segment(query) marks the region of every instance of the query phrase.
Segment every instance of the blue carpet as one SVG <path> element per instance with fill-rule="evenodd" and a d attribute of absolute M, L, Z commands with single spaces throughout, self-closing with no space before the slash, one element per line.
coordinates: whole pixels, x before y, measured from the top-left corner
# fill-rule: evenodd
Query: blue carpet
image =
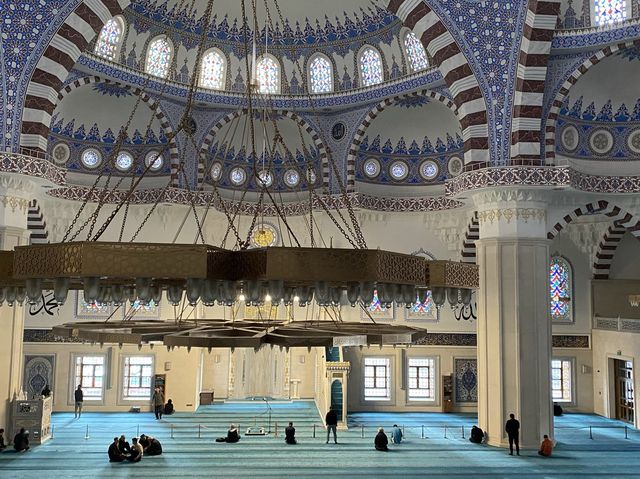
<path fill-rule="evenodd" d="M 239 423 L 243 432 L 249 426 L 269 427 L 268 411 L 263 401 L 227 403 L 201 407 L 196 413 L 179 413 L 156 421 L 151 413 L 86 413 L 78 421 L 69 413 L 58 413 L 53 415 L 54 439 L 23 454 L 6 451 L 0 454 L 0 478 L 27 477 L 36 475 L 48 479 L 151 477 L 157 478 L 246 477 L 306 478 L 319 477 L 363 478 L 408 477 L 451 478 L 591 478 L 640 478 L 640 433 L 629 427 L 626 440 L 624 424 L 592 415 L 570 414 L 556 419 L 556 437 L 559 442 L 552 458 L 539 458 L 535 451 L 525 451 L 521 457 L 510 457 L 504 450 L 469 443 L 467 439 L 470 426 L 475 423 L 475 416 L 466 414 L 410 413 L 354 413 L 349 416 L 349 431 L 338 431 L 339 445 L 325 444 L 325 433 L 313 402 L 271 402 L 271 436 L 242 438 L 239 444 L 217 444 L 214 438 L 224 435 L 230 422 Z M 113 437 L 123 433 L 130 437 L 143 433 L 157 437 L 163 443 L 164 455 L 156 457 L 146 457 L 138 464 L 110 464 L 105 453 Z M 390 427 L 394 423 L 404 427 L 406 441 L 386 453 L 376 452 L 371 445 L 378 426 Z M 295 423 L 299 445 L 289 447 L 283 443 L 282 429 L 290 419 Z"/>

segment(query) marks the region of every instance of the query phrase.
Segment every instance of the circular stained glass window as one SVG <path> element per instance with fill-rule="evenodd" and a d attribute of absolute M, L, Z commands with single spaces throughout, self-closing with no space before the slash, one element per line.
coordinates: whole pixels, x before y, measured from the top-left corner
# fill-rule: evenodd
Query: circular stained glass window
<path fill-rule="evenodd" d="M 369 159 L 364 162 L 363 169 L 365 175 L 370 178 L 374 178 L 378 176 L 380 172 L 380 162 L 375 159 Z"/>
<path fill-rule="evenodd" d="M 317 179 L 317 176 L 315 170 L 312 168 L 308 168 L 307 173 L 307 182 L 310 184 L 315 184 Z"/>
<path fill-rule="evenodd" d="M 147 154 L 145 160 L 145 166 L 149 167 L 150 164 L 150 171 L 157 171 L 161 169 L 164 163 L 163 156 L 157 152 L 153 151 Z"/>
<path fill-rule="evenodd" d="M 435 179 L 438 175 L 439 171 L 439 167 L 434 161 L 430 160 L 425 160 L 420 166 L 420 175 L 426 180 L 431 180 Z"/>
<path fill-rule="evenodd" d="M 246 175 L 245 171 L 241 168 L 240 167 L 236 167 L 231 170 L 230 175 L 230 179 L 231 183 L 237 186 L 239 186 L 243 184 L 246 180 Z"/>
<path fill-rule="evenodd" d="M 63 143 L 59 143 L 53 148 L 52 155 L 53 159 L 55 163 L 61 165 L 66 163 L 70 156 L 70 150 L 67 144 Z"/>
<path fill-rule="evenodd" d="M 93 169 L 99 166 L 102 160 L 102 156 L 100 152 L 94 149 L 88 149 L 83 152 L 81 157 L 81 161 L 84 166 L 88 168 Z"/>
<path fill-rule="evenodd" d="M 296 170 L 292 169 L 288 169 L 284 174 L 284 181 L 287 186 L 292 188 L 297 186 L 298 185 L 300 181 L 300 176 L 299 174 Z"/>
<path fill-rule="evenodd" d="M 116 168 L 122 171 L 128 171 L 132 166 L 134 161 L 132 155 L 127 152 L 121 152 L 117 155 L 116 162 Z"/>
<path fill-rule="evenodd" d="M 210 169 L 210 176 L 213 181 L 219 181 L 222 175 L 222 164 L 218 162 L 214 162 L 216 163 L 213 163 Z"/>
<path fill-rule="evenodd" d="M 263 170 L 259 172 L 258 177 L 258 184 L 259 186 L 270 187 L 273 183 L 273 174 L 267 170 Z"/>
<path fill-rule="evenodd" d="M 408 176 L 409 170 L 408 166 L 405 162 L 401 161 L 397 161 L 392 163 L 389 171 L 392 178 L 399 181 L 404 180 Z"/>

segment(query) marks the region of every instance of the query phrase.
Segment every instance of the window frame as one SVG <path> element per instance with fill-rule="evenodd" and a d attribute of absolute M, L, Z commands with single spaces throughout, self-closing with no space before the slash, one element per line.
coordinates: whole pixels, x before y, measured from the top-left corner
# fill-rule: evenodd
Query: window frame
<path fill-rule="evenodd" d="M 259 56 L 256 61 L 256 69 L 255 67 L 256 81 L 260 80 L 259 79 L 259 66 L 262 62 L 264 60 L 268 58 L 275 62 L 277 66 L 277 86 L 275 92 L 262 92 L 259 87 L 257 92 L 261 95 L 280 95 L 282 92 L 282 65 L 278 59 L 278 58 L 271 54 L 266 53 Z"/>
<path fill-rule="evenodd" d="M 378 402 L 382 402 L 389 403 L 393 401 L 393 366 L 394 368 L 393 358 L 389 356 L 364 356 L 362 360 L 362 399 L 363 403 L 368 404 Z M 368 366 L 376 368 L 382 367 L 386 367 L 386 374 L 385 378 L 387 395 L 386 397 L 370 396 L 367 395 L 367 390 L 374 389 L 384 389 L 379 387 L 375 387 L 376 370 L 374 368 L 374 387 L 366 387 L 367 371 Z M 382 360 L 386 361 L 386 365 L 377 365 L 367 366 L 367 360 Z"/>
<path fill-rule="evenodd" d="M 438 384 L 439 372 L 438 356 L 408 356 L 406 359 L 406 400 L 407 404 L 418 404 L 422 403 L 436 405 L 439 398 L 438 391 L 439 382 Z M 432 396 L 424 398 L 418 397 L 411 397 L 411 390 L 420 388 L 410 388 L 411 368 L 430 368 L 430 383 L 432 392 Z M 427 360 L 431 362 L 431 365 L 426 366 L 411 366 L 411 360 Z"/>
<path fill-rule="evenodd" d="M 133 402 L 141 402 L 150 401 L 154 390 L 154 381 L 156 373 L 155 368 L 156 365 L 155 354 L 123 354 L 120 358 L 119 390 L 119 400 L 121 404 L 130 404 Z M 138 358 L 140 357 L 151 358 L 151 370 L 149 392 L 149 397 L 125 397 L 125 372 L 126 362 L 128 358 Z"/>
<path fill-rule="evenodd" d="M 100 30 L 92 53 L 97 56 L 104 60 L 113 62 L 117 63 L 124 41 L 127 31 L 128 24 L 127 23 L 122 15 L 116 15 L 105 22 Z M 119 25 L 122 31 L 119 39 L 116 45 L 115 44 L 114 58 L 112 59 L 107 58 L 97 53 L 96 50 L 99 41 L 103 31 L 104 27 L 109 20 L 113 20 L 119 23 Z"/>
<path fill-rule="evenodd" d="M 575 297 L 574 276 L 573 267 L 570 261 L 564 256 L 557 254 L 550 255 L 547 272 L 549 276 L 548 281 L 548 309 L 549 319 L 552 324 L 573 324 L 575 321 Z M 567 268 L 569 278 L 568 278 L 570 298 L 569 299 L 569 313 L 566 318 L 554 319 L 551 312 L 551 285 L 550 272 L 551 266 L 554 260 L 559 260 L 564 263 Z"/>
<path fill-rule="evenodd" d="M 577 392 L 576 378 L 575 357 L 561 356 L 552 356 L 550 364 L 550 395 L 553 402 L 561 405 L 572 406 L 576 406 L 576 396 Z M 569 363 L 570 370 L 569 374 L 570 382 L 570 399 L 568 400 L 557 399 L 553 398 L 553 361 L 560 361 Z M 561 370 L 562 372 L 562 365 Z"/>
<path fill-rule="evenodd" d="M 200 71 L 198 77 L 198 85 L 200 88 L 217 91 L 225 91 L 227 82 L 226 79 L 227 75 L 228 61 L 226 56 L 218 47 L 213 47 L 206 50 L 202 56 L 200 67 Z M 219 88 L 208 86 L 203 84 L 204 63 L 204 59 L 211 53 L 217 53 L 222 59 L 223 64 L 222 69 L 220 86 Z"/>
<path fill-rule="evenodd" d="M 168 79 L 171 72 L 171 66 L 174 60 L 175 48 L 171 40 L 167 35 L 162 34 L 154 37 L 149 41 L 146 48 L 144 68 L 144 73 L 151 76 L 162 79 Z M 149 69 L 149 56 L 152 44 L 161 39 L 166 41 L 169 47 L 169 57 L 168 61 L 167 72 L 165 76 L 160 76 L 150 72 Z"/>
<path fill-rule="evenodd" d="M 428 54 L 425 47 L 417 36 L 409 28 L 405 28 L 402 33 L 400 38 L 401 44 L 400 45 L 407 63 L 408 69 L 410 73 L 415 73 L 427 70 L 431 67 Z M 413 64 L 411 57 L 408 51 L 406 43 L 406 37 L 413 33 L 417 41 L 421 44 L 424 51 L 427 64 L 425 68 L 421 69 L 416 69 Z"/>
<path fill-rule="evenodd" d="M 386 75 L 385 74 L 385 70 L 384 59 L 379 49 L 369 44 L 365 44 L 359 50 L 356 58 L 357 68 L 360 87 L 363 88 L 373 87 L 384 83 Z M 364 78 L 361 65 L 362 65 L 362 57 L 369 48 L 376 52 L 380 60 L 381 66 L 381 78 L 380 82 L 365 85 Z"/>
<path fill-rule="evenodd" d="M 310 56 L 307 62 L 307 87 L 310 94 L 329 94 L 335 92 L 335 75 L 333 62 L 331 60 L 328 56 L 319 52 L 317 52 Z M 327 61 L 329 65 L 330 71 L 331 85 L 329 91 L 317 92 L 313 92 L 312 73 L 311 67 L 313 63 L 317 58 L 321 58 Z"/>
<path fill-rule="evenodd" d="M 75 391 L 77 388 L 78 384 L 82 384 L 84 394 L 83 401 L 92 405 L 105 405 L 106 388 L 108 377 L 108 371 L 109 367 L 106 354 L 102 353 L 82 352 L 75 352 L 70 355 L 69 384 L 69 396 L 68 405 L 75 405 Z M 100 398 L 94 399 L 86 395 L 85 386 L 81 380 L 79 383 L 76 374 L 76 367 L 78 358 L 83 358 L 85 357 L 97 357 L 102 358 L 102 364 L 103 370 L 101 392 Z"/>

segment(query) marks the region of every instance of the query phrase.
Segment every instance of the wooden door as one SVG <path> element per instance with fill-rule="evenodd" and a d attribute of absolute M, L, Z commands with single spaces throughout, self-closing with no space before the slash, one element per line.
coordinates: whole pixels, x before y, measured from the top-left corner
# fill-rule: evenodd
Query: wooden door
<path fill-rule="evenodd" d="M 616 408 L 616 418 L 634 424 L 634 396 L 633 373 L 633 365 L 631 361 L 619 360 L 614 360 L 615 380 L 615 390 L 616 396 L 615 400 Z"/>

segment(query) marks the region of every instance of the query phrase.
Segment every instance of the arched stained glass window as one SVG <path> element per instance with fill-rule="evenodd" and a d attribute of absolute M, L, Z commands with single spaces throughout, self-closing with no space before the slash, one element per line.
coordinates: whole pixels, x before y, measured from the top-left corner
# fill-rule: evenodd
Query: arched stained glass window
<path fill-rule="evenodd" d="M 378 51 L 371 47 L 366 47 L 361 53 L 359 57 L 359 66 L 362 86 L 369 86 L 378 84 L 383 81 L 383 75 L 382 60 Z"/>
<path fill-rule="evenodd" d="M 377 290 L 374 290 L 372 301 L 368 307 L 369 312 L 374 313 L 378 313 L 386 311 L 386 309 L 379 299 Z"/>
<path fill-rule="evenodd" d="M 166 38 L 162 37 L 154 40 L 150 43 L 148 50 L 145 71 L 149 74 L 163 78 L 166 78 L 169 72 L 169 65 L 170 67 L 172 49 L 169 42 Z"/>
<path fill-rule="evenodd" d="M 626 0 L 595 0 L 595 22 L 597 26 L 611 24 L 617 22 L 624 21 L 627 17 L 627 4 Z"/>
<path fill-rule="evenodd" d="M 333 79 L 331 62 L 325 57 L 318 55 L 312 59 L 309 65 L 309 73 L 310 89 L 311 93 L 325 93 L 333 91 Z"/>
<path fill-rule="evenodd" d="M 423 45 L 413 32 L 408 32 L 404 38 L 404 46 L 411 65 L 412 71 L 414 72 L 426 69 L 429 66 L 426 52 Z"/>
<path fill-rule="evenodd" d="M 259 92 L 265 94 L 272 94 L 279 93 L 280 89 L 280 68 L 276 60 L 270 56 L 263 56 L 257 64 L 257 76 L 259 87 Z"/>
<path fill-rule="evenodd" d="M 559 256 L 555 256 L 551 258 L 549 271 L 550 291 L 550 313 L 552 321 L 571 321 L 573 317 L 573 298 L 572 275 L 572 270 L 571 266 L 567 260 Z"/>
<path fill-rule="evenodd" d="M 436 317 L 436 307 L 433 301 L 431 292 L 430 290 L 426 292 L 426 297 L 423 302 L 420 297 L 420 293 L 417 293 L 416 297 L 416 301 L 411 308 L 410 311 L 412 315 L 430 317 Z"/>
<path fill-rule="evenodd" d="M 224 88 L 225 63 L 225 59 L 221 53 L 215 50 L 211 50 L 202 57 L 200 83 L 202 87 L 220 90 Z"/>
<path fill-rule="evenodd" d="M 97 40 L 94 52 L 97 55 L 111 61 L 115 61 L 120 42 L 123 36 L 124 26 L 123 22 L 119 17 L 115 17 L 108 20 L 103 27 Z"/>

